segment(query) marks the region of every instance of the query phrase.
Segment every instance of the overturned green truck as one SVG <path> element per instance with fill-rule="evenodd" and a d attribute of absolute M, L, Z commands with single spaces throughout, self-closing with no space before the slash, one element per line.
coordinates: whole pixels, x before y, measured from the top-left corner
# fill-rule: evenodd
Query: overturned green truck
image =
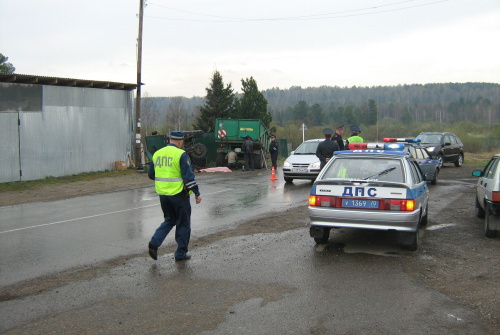
<path fill-rule="evenodd" d="M 270 135 L 267 129 L 261 120 L 257 119 L 222 119 L 216 119 L 215 130 L 215 140 L 217 153 L 216 156 L 216 166 L 226 166 L 226 162 L 225 157 L 231 150 L 237 153 L 239 160 L 244 160 L 244 154 L 242 150 L 242 145 L 248 135 L 251 137 L 253 142 L 254 167 L 261 170 L 266 164 L 265 158 L 269 148 L 270 140 Z"/>

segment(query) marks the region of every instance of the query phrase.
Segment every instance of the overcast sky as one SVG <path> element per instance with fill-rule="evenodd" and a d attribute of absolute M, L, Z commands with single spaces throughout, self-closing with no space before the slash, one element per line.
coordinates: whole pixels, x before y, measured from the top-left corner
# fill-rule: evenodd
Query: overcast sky
<path fill-rule="evenodd" d="M 275 88 L 285 89 L 292 86 L 315 87 L 324 85 L 346 87 L 451 82 L 483 82 L 500 83 L 500 0 L 217 0 L 145 0 L 143 36 L 142 94 L 152 96 L 205 96 L 214 70 L 219 70 L 226 84 L 231 83 L 236 92 L 241 92 L 241 79 L 254 77 L 260 90 Z M 139 0 L 0 0 L 0 51 L 16 67 L 16 73 L 23 74 L 132 83 L 137 83 L 137 49 Z"/>

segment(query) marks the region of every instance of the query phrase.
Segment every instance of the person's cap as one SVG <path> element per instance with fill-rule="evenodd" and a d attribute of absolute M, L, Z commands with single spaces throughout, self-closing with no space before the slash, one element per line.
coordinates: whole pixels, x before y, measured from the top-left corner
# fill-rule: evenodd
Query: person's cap
<path fill-rule="evenodd" d="M 355 125 L 351 125 L 350 127 L 351 131 L 360 133 L 361 131 L 359 127 L 360 126 Z"/>
<path fill-rule="evenodd" d="M 340 125 L 335 128 L 338 130 L 342 129 L 343 130 L 344 129 L 344 125 Z"/>
<path fill-rule="evenodd" d="M 171 131 L 169 138 L 173 140 L 184 140 L 184 133 L 181 131 Z"/>
<path fill-rule="evenodd" d="M 326 135 L 331 135 L 333 134 L 333 130 L 329 128 L 325 128 L 324 130 L 323 128 L 323 133 Z"/>
<path fill-rule="evenodd" d="M 275 135 L 271 135 L 271 138 L 276 138 L 276 136 Z"/>

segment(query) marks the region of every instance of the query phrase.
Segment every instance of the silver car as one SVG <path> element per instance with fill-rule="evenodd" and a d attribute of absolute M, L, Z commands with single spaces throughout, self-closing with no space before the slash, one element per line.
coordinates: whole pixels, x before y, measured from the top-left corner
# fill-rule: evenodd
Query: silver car
<path fill-rule="evenodd" d="M 500 154 L 495 154 L 491 159 L 483 170 L 477 170 L 472 172 L 473 176 L 479 177 L 476 190 L 476 197 L 475 201 L 476 207 L 476 216 L 480 218 L 484 218 L 484 228 L 485 236 L 491 238 L 497 236 L 497 233 L 500 229 Z"/>
<path fill-rule="evenodd" d="M 312 187 L 310 194 L 308 211 L 311 223 L 310 235 L 318 243 L 327 243 L 331 228 L 355 228 L 394 231 L 400 232 L 400 236 L 404 247 L 413 251 L 417 250 L 419 241 L 419 227 L 427 225 L 429 190 L 424 175 L 415 159 L 400 151 L 371 150 L 360 150 L 342 151 L 336 154 L 327 164 L 317 178 Z"/>
<path fill-rule="evenodd" d="M 304 179 L 315 180 L 320 171 L 320 161 L 316 154 L 316 150 L 320 142 L 324 141 L 324 139 L 312 139 L 303 142 L 296 150 L 291 152 L 291 154 L 285 161 L 283 165 L 283 170 L 284 180 L 287 182 L 291 182 L 295 179 Z"/>

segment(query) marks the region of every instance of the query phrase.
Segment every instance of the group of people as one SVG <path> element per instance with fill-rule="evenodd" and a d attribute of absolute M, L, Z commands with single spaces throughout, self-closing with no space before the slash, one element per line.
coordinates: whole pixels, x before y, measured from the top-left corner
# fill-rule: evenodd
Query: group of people
<path fill-rule="evenodd" d="M 361 133 L 359 126 L 355 125 L 351 125 L 350 129 L 351 131 L 351 136 L 347 139 L 345 145 L 342 137 L 344 130 L 344 125 L 341 125 L 336 128 L 335 134 L 331 128 L 327 128 L 323 129 L 325 140 L 319 144 L 316 151 L 316 155 L 320 160 L 320 168 L 322 169 L 326 164 L 333 156 L 334 152 L 346 149 L 349 143 L 363 143 L 363 140 L 360 135 Z"/>
<path fill-rule="evenodd" d="M 252 170 L 252 172 L 255 168 L 253 149 L 254 143 L 251 136 L 246 136 L 246 138 L 242 145 L 242 150 L 244 154 L 244 171 Z M 269 146 L 269 151 L 271 158 L 272 167 L 277 170 L 277 163 L 278 155 L 279 151 L 278 142 L 275 135 L 271 135 L 271 142 Z M 231 169 L 237 169 L 238 161 L 238 157 L 236 153 L 232 150 L 224 157 L 227 162 L 227 167 Z"/>

